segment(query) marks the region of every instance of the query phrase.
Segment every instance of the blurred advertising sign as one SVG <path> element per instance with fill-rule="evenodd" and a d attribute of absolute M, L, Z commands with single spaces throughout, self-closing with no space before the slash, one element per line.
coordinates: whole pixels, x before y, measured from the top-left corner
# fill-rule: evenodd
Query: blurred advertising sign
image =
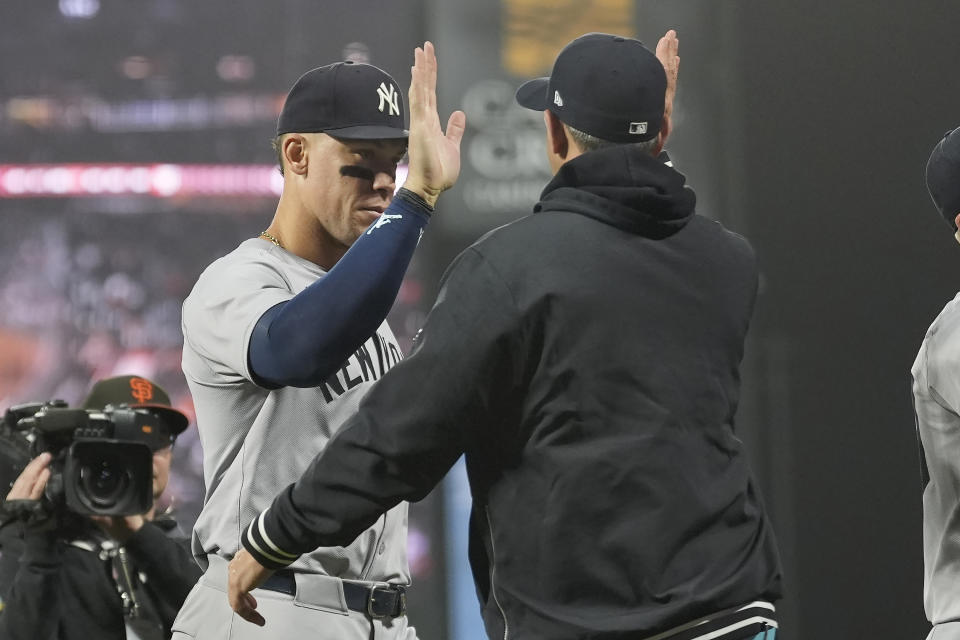
<path fill-rule="evenodd" d="M 502 0 L 503 30 L 504 35 L 501 47 L 501 58 L 504 71 L 523 78 L 548 75 L 556 56 L 565 44 L 585 33 L 594 32 L 612 33 L 635 38 L 634 13 L 635 0 Z"/>
<path fill-rule="evenodd" d="M 524 80 L 549 74 L 555 57 L 567 42 L 586 32 L 600 31 L 634 35 L 634 0 L 479 0 L 469 3 L 446 3 L 436 0 L 431 5 L 440 61 L 439 98 L 443 113 L 459 108 L 467 113 L 467 127 L 463 141 L 461 176 L 455 188 L 443 198 L 440 207 L 461 213 L 441 217 L 445 230 L 454 235 L 469 239 L 529 213 L 552 174 L 547 163 L 542 114 L 522 108 L 514 100 L 515 90 Z"/>
<path fill-rule="evenodd" d="M 92 131 L 106 133 L 187 131 L 258 126 L 275 123 L 286 94 L 266 94 L 238 93 L 211 97 L 163 98 L 112 101 L 92 95 L 62 97 L 44 96 L 16 96 L 0 102 L 0 121 L 24 125 L 36 130 L 73 131 Z"/>
<path fill-rule="evenodd" d="M 34 165 L 0 165 L 0 198 L 115 196 L 141 196 L 161 198 L 182 197 L 199 197 L 260 196 L 273 198 L 280 194 L 283 180 L 275 166 L 267 165 L 137 164 L 38 164 Z"/>
<path fill-rule="evenodd" d="M 283 179 L 275 165 L 168 164 L 87 164 L 44 164 L 0 165 L 0 198 L 112 196 L 143 196 L 159 198 L 188 197 L 229 197 L 234 196 L 276 198 L 282 193 Z M 397 166 L 396 179 L 397 188 L 401 187 L 407 175 L 407 164 Z"/>

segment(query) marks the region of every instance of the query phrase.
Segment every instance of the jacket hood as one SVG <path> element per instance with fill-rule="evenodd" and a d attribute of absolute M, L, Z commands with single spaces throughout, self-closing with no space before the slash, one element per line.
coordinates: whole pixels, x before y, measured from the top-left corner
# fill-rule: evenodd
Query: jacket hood
<path fill-rule="evenodd" d="M 685 177 L 660 159 L 653 157 L 632 145 L 618 145 L 583 154 L 564 164 L 542 192 L 541 200 L 534 208 L 535 213 L 559 210 L 583 214 L 633 233 L 657 237 L 666 237 L 682 229 L 693 216 L 696 200 L 694 191 L 685 185 Z"/>

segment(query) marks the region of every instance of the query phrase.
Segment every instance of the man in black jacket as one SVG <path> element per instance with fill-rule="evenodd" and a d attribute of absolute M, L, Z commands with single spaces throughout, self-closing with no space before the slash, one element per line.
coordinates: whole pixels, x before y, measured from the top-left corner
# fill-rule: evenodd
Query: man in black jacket
<path fill-rule="evenodd" d="M 242 549 L 231 563 L 230 603 L 243 618 L 262 623 L 249 589 L 317 545 L 344 544 L 394 503 L 423 498 L 460 455 L 465 453 L 473 498 L 470 558 L 489 637 L 616 640 L 771 639 L 777 634 L 774 602 L 780 595 L 780 570 L 775 541 L 733 424 L 739 397 L 739 365 L 757 288 L 757 265 L 747 240 L 694 213 L 695 197 L 682 176 L 659 158 L 669 127 L 664 66 L 635 39 L 591 33 L 573 41 L 558 56 L 551 76 L 526 83 L 516 93 L 521 105 L 544 112 L 549 159 L 555 174 L 531 215 L 492 232 L 461 254 L 445 274 L 441 291 L 410 356 L 375 385 L 352 419 L 296 484 L 287 488 L 245 531 Z"/>
<path fill-rule="evenodd" d="M 7 525 L 0 537 L 2 548 L 0 595 L 4 605 L 0 620 L 0 637 L 9 640 L 150 640 L 168 638 L 177 612 L 201 573 L 189 550 L 189 542 L 177 529 L 177 524 L 169 513 L 157 514 L 152 509 L 144 515 L 84 517 L 70 513 Z M 157 420 L 142 437 L 153 452 L 153 499 L 159 498 L 168 483 L 173 441 L 189 424 L 185 415 L 171 407 L 166 391 L 143 377 L 121 376 L 97 382 L 82 405 L 90 410 L 122 405 L 150 412 Z M 41 500 L 49 475 L 50 454 L 45 452 L 30 462 L 12 486 L 6 500 Z"/>

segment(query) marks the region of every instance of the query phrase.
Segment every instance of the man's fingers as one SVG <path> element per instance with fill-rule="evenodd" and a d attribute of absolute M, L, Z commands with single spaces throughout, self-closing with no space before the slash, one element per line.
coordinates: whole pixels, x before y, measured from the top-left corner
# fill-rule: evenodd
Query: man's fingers
<path fill-rule="evenodd" d="M 45 488 L 51 474 L 50 469 L 45 467 L 40 472 L 30 492 L 30 500 L 40 500 L 43 495 Z"/>
<path fill-rule="evenodd" d="M 654 54 L 663 62 L 664 62 L 672 55 L 676 54 L 678 40 L 677 40 L 675 31 L 671 29 L 659 40 Z"/>
<path fill-rule="evenodd" d="M 24 469 L 21 475 L 36 477 L 40 472 L 48 466 L 53 456 L 48 452 L 44 452 L 29 462 Z"/>
<path fill-rule="evenodd" d="M 667 84 L 665 95 L 665 116 L 672 116 L 673 100 L 676 92 L 679 66 L 679 41 L 675 30 L 671 29 L 658 41 L 655 54 L 663 66 L 666 74 Z"/>
<path fill-rule="evenodd" d="M 415 63 L 411 70 L 411 83 L 409 93 L 411 120 L 416 116 L 428 117 L 431 107 L 435 102 L 435 77 L 436 73 L 435 66 L 431 72 L 427 53 L 424 48 L 416 47 L 415 52 Z M 432 55 L 432 45 L 430 49 Z"/>
<path fill-rule="evenodd" d="M 228 566 L 228 582 L 227 595 L 231 608 L 245 620 L 262 627 L 265 623 L 264 617 L 256 611 L 257 601 L 250 592 L 267 579 L 272 572 L 261 566 L 245 549 L 240 549 Z"/>
<path fill-rule="evenodd" d="M 29 462 L 13 484 L 6 498 L 10 500 L 15 499 L 27 499 L 36 500 L 42 497 L 45 486 L 50 474 L 47 468 L 52 458 L 51 453 L 45 452 Z"/>
<path fill-rule="evenodd" d="M 459 149 L 462 138 L 464 134 L 466 122 L 466 116 L 464 112 L 459 110 L 453 112 L 449 117 L 446 129 L 446 137 L 451 142 Z"/>
<path fill-rule="evenodd" d="M 247 621 L 261 627 L 265 625 L 265 619 L 260 613 L 256 611 L 257 603 L 255 597 L 249 593 L 241 593 L 238 602 L 238 606 L 234 608 L 238 615 Z"/>
<path fill-rule="evenodd" d="M 417 47 L 414 52 L 414 65 L 411 69 L 410 102 L 409 170 L 405 186 L 425 199 L 432 206 L 441 192 L 451 187 L 460 173 L 460 145 L 464 133 L 466 118 L 464 113 L 456 112 L 451 115 L 444 130 L 437 111 L 437 97 L 436 93 L 438 66 L 435 48 L 432 42 L 426 40 L 421 47 Z"/>
<path fill-rule="evenodd" d="M 664 66 L 669 75 L 675 75 L 679 60 L 678 55 L 679 42 L 675 30 L 669 30 L 666 35 L 661 38 L 657 45 L 655 54 Z"/>
<path fill-rule="evenodd" d="M 415 63 L 411 70 L 411 83 L 409 93 L 411 114 L 411 118 L 419 112 L 426 119 L 436 108 L 436 85 L 437 65 L 433 45 L 428 41 L 421 47 L 415 49 Z M 439 127 L 439 123 L 433 126 Z"/>
<path fill-rule="evenodd" d="M 228 598 L 231 608 L 244 619 L 260 626 L 264 625 L 264 618 L 256 611 L 257 603 L 253 595 L 246 591 L 238 575 L 231 573 L 229 578 L 228 589 Z"/>
<path fill-rule="evenodd" d="M 429 94 L 435 96 L 437 68 L 437 62 L 434 45 L 430 41 L 426 41 L 423 49 L 424 53 L 427 89 Z"/>
<path fill-rule="evenodd" d="M 265 622 L 264 618 L 260 613 L 256 611 L 257 605 L 255 597 L 251 594 L 247 592 L 239 592 L 231 591 L 230 596 L 230 604 L 232 609 L 245 620 L 259 626 L 264 626 Z"/>

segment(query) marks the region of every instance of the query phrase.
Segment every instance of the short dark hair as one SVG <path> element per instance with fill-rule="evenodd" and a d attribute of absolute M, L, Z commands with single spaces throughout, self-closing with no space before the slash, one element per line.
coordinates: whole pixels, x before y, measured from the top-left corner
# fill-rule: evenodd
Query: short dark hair
<path fill-rule="evenodd" d="M 585 153 L 591 151 L 614 146 L 629 144 L 639 148 L 652 155 L 657 145 L 659 137 L 657 136 L 649 140 L 639 142 L 623 143 L 605 140 L 579 130 L 565 124 L 565 127 L 580 150 Z"/>
<path fill-rule="evenodd" d="M 282 177 L 284 173 L 283 152 L 282 148 L 283 136 L 286 134 L 282 134 L 271 139 L 271 145 L 275 152 L 277 157 L 278 169 Z"/>

